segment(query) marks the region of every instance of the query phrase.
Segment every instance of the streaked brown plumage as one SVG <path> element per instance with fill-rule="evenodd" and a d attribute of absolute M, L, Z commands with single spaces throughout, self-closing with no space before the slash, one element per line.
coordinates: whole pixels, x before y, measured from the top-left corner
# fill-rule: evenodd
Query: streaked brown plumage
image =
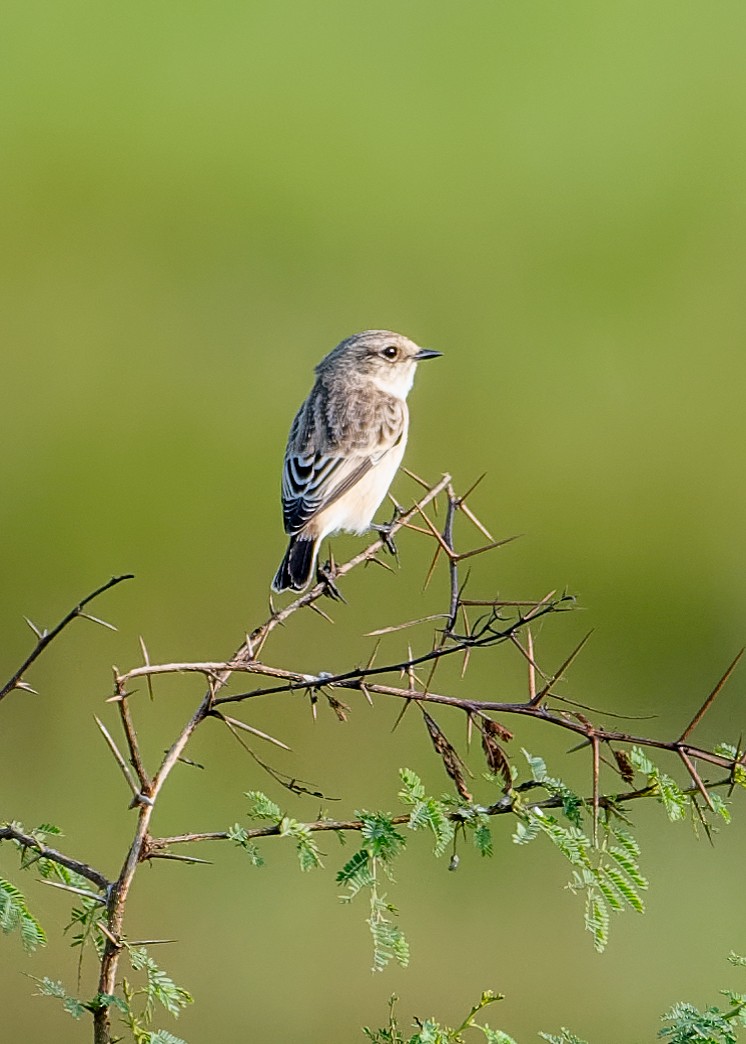
<path fill-rule="evenodd" d="M 406 400 L 418 361 L 441 353 L 420 348 L 402 334 L 376 330 L 355 335 L 342 342 L 316 366 L 316 383 L 293 421 L 286 450 L 282 487 L 283 516 L 286 533 L 290 535 L 289 547 L 271 585 L 275 591 L 305 589 L 313 572 L 320 543 L 326 535 L 341 530 L 360 534 L 368 529 L 402 459 L 408 435 L 408 412 Z"/>

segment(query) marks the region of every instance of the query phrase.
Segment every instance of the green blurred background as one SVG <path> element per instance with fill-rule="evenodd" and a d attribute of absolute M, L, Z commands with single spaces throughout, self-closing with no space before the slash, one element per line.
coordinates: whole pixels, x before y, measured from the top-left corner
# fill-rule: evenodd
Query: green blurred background
<path fill-rule="evenodd" d="M 407 464 L 431 479 L 450 469 L 461 489 L 488 471 L 472 505 L 497 536 L 526 535 L 475 567 L 472 594 L 534 597 L 568 585 L 584 611 L 550 621 L 539 633 L 539 659 L 555 668 L 589 626 L 597 630 L 562 691 L 621 713 L 659 715 L 635 726 L 668 737 L 689 718 L 744 640 L 746 603 L 744 444 L 746 188 L 746 11 L 741 3 L 470 2 L 163 3 L 3 3 L 0 24 L 0 223 L 2 239 L 2 674 L 9 675 L 32 643 L 21 614 L 49 626 L 82 595 L 118 571 L 138 575 L 94 608 L 119 626 L 117 635 L 81 621 L 56 643 L 28 678 L 40 695 L 16 694 L 2 704 L 2 816 L 61 824 L 66 849 L 116 874 L 133 822 L 124 785 L 93 724 L 111 688 L 110 664 L 136 665 L 142 633 L 154 661 L 225 657 L 266 612 L 268 582 L 284 547 L 278 504 L 279 469 L 287 428 L 319 358 L 346 334 L 372 326 L 400 330 L 445 354 L 418 374 Z M 596 956 L 554 851 L 512 846 L 508 824 L 495 824 L 496 858 L 485 862 L 465 852 L 458 874 L 433 861 L 419 837 L 390 890 L 413 948 L 412 967 L 372 977 L 364 901 L 342 908 L 332 876 L 345 856 L 327 839 L 327 872 L 300 876 L 288 846 L 266 844 L 267 868 L 257 872 L 225 845 L 203 852 L 214 868 L 161 863 L 140 872 L 128 912 L 129 936 L 179 938 L 154 954 L 198 1002 L 171 1029 L 191 1041 L 301 1039 L 332 1044 L 362 1040 L 360 1025 L 382 1025 L 390 993 L 400 993 L 403 1023 L 414 1013 L 458 1021 L 485 987 L 509 995 L 490 1019 L 524 1042 L 564 1024 L 594 1042 L 653 1040 L 658 1014 L 676 1000 L 715 1001 L 717 987 L 744 988 L 723 956 L 746 947 L 742 816 L 710 846 L 651 806 L 635 809 L 652 886 L 647 917 L 618 919 L 607 954 Z M 260 750 L 278 769 L 313 782 L 335 816 L 361 806 L 394 808 L 399 765 L 415 767 L 437 793 L 446 782 L 414 714 L 392 735 L 397 706 L 352 699 L 353 719 L 343 727 L 326 711 L 314 725 L 303 698 L 252 705 L 250 721 L 277 732 L 295 751 Z M 334 607 L 335 629 L 309 613 L 277 637 L 266 658 L 302 670 L 340 669 L 368 655 L 367 630 L 441 607 L 445 578 L 419 594 L 429 551 L 411 534 L 400 539 L 402 573 L 367 570 L 344 583 L 350 606 Z M 244 790 L 262 787 L 298 818 L 315 818 L 319 801 L 285 796 L 217 725 L 197 736 L 192 754 L 206 769 L 175 771 L 154 822 L 157 832 L 222 829 L 245 816 Z M 63 896 L 22 880 L 54 944 L 28 959 L 13 938 L 0 948 L 0 1000 L 8 1038 L 86 1040 L 90 1032 L 32 993 L 26 973 L 60 978 L 75 992 L 75 954 L 56 940 L 69 908 Z M 197 682 L 174 681 L 134 705 L 151 765 L 200 696 Z M 463 693 L 512 699 L 526 682 L 517 655 L 504 651 L 475 660 Z M 743 668 L 698 734 L 702 743 L 737 739 L 743 726 Z M 559 772 L 567 741 L 521 725 L 516 742 L 546 754 Z M 570 764 L 578 787 L 588 786 L 588 767 L 581 754 Z M 406 502 L 416 488 L 402 475 L 393 490 Z M 462 724 L 440 713 L 441 724 L 459 740 Z M 395 635 L 386 652 L 400 656 L 406 637 Z M 360 546 L 343 537 L 338 555 Z M 80 992 L 93 992 L 91 965 Z M 0 871 L 15 872 L 5 850 Z"/>

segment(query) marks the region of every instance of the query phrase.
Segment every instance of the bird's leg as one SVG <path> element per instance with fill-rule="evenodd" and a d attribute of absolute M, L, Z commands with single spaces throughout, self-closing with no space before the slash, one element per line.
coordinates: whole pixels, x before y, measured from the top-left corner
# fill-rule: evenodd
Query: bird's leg
<path fill-rule="evenodd" d="M 336 585 L 334 581 L 337 571 L 333 556 L 330 551 L 330 559 L 326 561 L 323 565 L 319 564 L 316 571 L 316 580 L 324 585 L 324 594 L 332 599 L 345 603 L 346 601 Z"/>
<path fill-rule="evenodd" d="M 398 553 L 396 545 L 391 534 L 392 529 L 402 513 L 398 505 L 395 505 L 393 515 L 390 522 L 382 524 L 371 523 L 371 529 L 378 533 L 385 547 L 394 557 L 398 559 Z"/>

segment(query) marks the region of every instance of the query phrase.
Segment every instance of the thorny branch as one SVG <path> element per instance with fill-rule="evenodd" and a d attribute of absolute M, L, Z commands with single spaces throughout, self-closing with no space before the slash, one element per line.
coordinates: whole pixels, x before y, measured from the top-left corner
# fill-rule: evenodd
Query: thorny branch
<path fill-rule="evenodd" d="M 146 859 L 157 858 L 173 845 L 233 840 L 230 831 L 216 831 L 194 833 L 152 838 L 148 840 Z M 310 832 L 359 832 L 365 828 L 364 821 L 357 819 L 341 820 L 323 818 L 303 823 Z M 653 796 L 651 787 L 627 791 L 610 796 L 600 795 L 598 799 L 599 808 L 606 809 Z M 506 795 L 483 809 L 488 816 L 499 816 L 514 813 L 515 801 L 514 795 Z M 542 800 L 523 802 L 522 807 L 523 811 L 549 810 L 563 807 L 562 795 L 554 795 Z M 252 840 L 280 835 L 282 829 L 278 824 L 245 829 L 246 839 Z M 732 781 L 729 776 L 707 783 L 707 790 L 728 787 Z M 392 825 L 402 825 L 409 822 L 409 813 L 390 818 Z M 515 793 L 521 793 L 536 788 L 538 784 L 530 782 L 516 786 Z M 463 818 L 458 810 L 449 814 L 454 823 Z M 682 791 L 691 796 L 698 792 L 697 786 Z M 585 804 L 592 808 L 593 797 L 589 796 L 584 799 Z"/>
<path fill-rule="evenodd" d="M 15 689 L 22 689 L 28 691 L 33 691 L 24 680 L 24 676 L 27 671 L 51 642 L 76 618 L 83 617 L 108 627 L 112 626 L 85 612 L 83 608 L 106 591 L 126 580 L 134 578 L 132 574 L 127 574 L 114 577 L 87 596 L 68 612 L 60 622 L 49 631 L 40 629 L 29 620 L 25 620 L 38 638 L 37 643 L 25 660 L 0 690 L 0 701 Z"/>
<path fill-rule="evenodd" d="M 105 875 L 90 865 L 66 855 L 46 845 L 32 835 L 20 830 L 12 824 L 3 824 L 0 828 L 0 841 L 9 840 L 17 842 L 24 852 L 24 858 L 30 861 L 37 859 L 44 859 L 54 862 L 71 870 L 90 881 L 100 889 L 106 891 L 110 888 L 110 883 Z"/>
<path fill-rule="evenodd" d="M 140 863 L 159 858 L 200 861 L 168 852 L 173 845 L 230 839 L 226 831 L 158 837 L 151 834 L 150 824 L 158 796 L 197 728 L 208 718 L 220 719 L 244 746 L 240 731 L 288 749 L 282 741 L 224 712 L 225 705 L 302 690 L 310 695 L 313 707 L 322 696 L 342 721 L 349 710 L 333 693 L 342 690 L 361 692 L 370 703 L 375 694 L 402 701 L 402 710 L 416 703 L 434 748 L 464 801 L 471 801 L 457 751 L 424 706 L 444 706 L 465 715 L 469 733 L 477 727 L 489 770 L 504 781 L 504 797 L 481 811 L 493 817 L 513 812 L 518 794 L 537 784 L 513 785 L 509 759 L 504 746 L 513 736 L 495 717 L 526 716 L 577 735 L 591 752 L 591 796 L 585 801 L 592 810 L 595 841 L 600 811 L 653 795 L 651 787 L 633 790 L 626 748 L 633 745 L 669 751 L 681 761 L 692 783 L 689 794 L 698 794 L 711 806 L 710 789 L 730 785 L 746 759 L 740 748 L 732 759 L 690 742 L 690 736 L 721 691 L 740 658 L 739 654 L 677 740 L 663 740 L 593 724 L 580 710 L 591 710 L 554 691 L 590 636 L 586 636 L 555 671 L 544 671 L 536 661 L 532 623 L 572 607 L 573 598 L 553 591 L 534 601 L 464 597 L 467 580 L 461 577 L 460 564 L 509 542 L 495 541 L 466 502 L 478 482 L 465 495 L 457 495 L 449 474 L 431 486 L 409 473 L 425 489 L 417 503 L 404 512 L 397 504 L 397 515 L 386 533 L 344 564 L 327 563 L 314 586 L 279 610 L 271 604 L 268 618 L 248 634 L 230 659 L 152 664 L 143 642 L 144 665 L 120 673 L 115 667 L 113 701 L 117 706 L 126 746 L 126 759 L 103 722 L 97 722 L 130 790 L 137 817 L 133 838 L 116 881 L 111 882 L 92 868 L 45 846 L 7 825 L 0 830 L 0 840 L 11 838 L 89 879 L 104 892 L 106 904 L 105 940 L 98 986 L 99 996 L 115 993 L 119 956 L 125 944 L 123 926 L 128 894 Z M 434 556 L 425 580 L 427 586 L 439 559 L 445 555 L 448 567 L 447 604 L 443 612 L 371 632 L 379 636 L 436 620 L 443 623 L 428 648 L 382 665 L 374 665 L 376 649 L 367 664 L 334 674 L 291 670 L 259 659 L 272 632 L 302 609 L 309 608 L 330 619 L 317 603 L 325 596 L 341 598 L 337 582 L 359 565 L 382 561 L 377 557 L 401 528 L 419 533 L 434 544 Z M 152 774 L 145 765 L 132 712 L 132 684 L 144 678 L 152 695 L 153 682 L 158 676 L 196 673 L 204 677 L 208 688 Z M 443 658 L 462 656 L 462 678 L 473 652 L 504 645 L 514 646 L 528 664 L 527 693 L 507 700 L 483 700 L 434 690 L 434 672 Z M 38 632 L 38 645 L 0 692 L 0 699 L 15 688 L 27 688 L 22 676 L 50 641 L 97 596 L 127 577 L 115 577 L 77 605 L 52 632 Z M 458 515 L 463 515 L 488 542 L 473 549 L 457 550 L 454 536 Z M 274 679 L 278 683 L 220 696 L 232 676 L 245 674 Z M 94 1009 L 94 1044 L 112 1044 L 109 1007 L 103 1003 Z M 360 831 L 362 821 L 321 819 L 304 825 L 311 831 Z M 616 771 L 627 789 L 603 794 L 600 779 L 602 761 Z M 283 785 L 298 793 L 316 794 L 268 766 L 247 746 L 257 763 Z M 425 510 L 439 497 L 446 498 L 445 519 L 440 529 Z M 726 778 L 703 781 L 697 763 L 713 764 L 727 771 Z M 246 831 L 248 838 L 277 836 L 281 828 L 273 824 Z M 540 809 L 559 807 L 561 797 L 553 795 L 522 807 Z M 429 666 L 423 682 L 416 669 Z M 393 819 L 394 824 L 408 821 L 407 815 Z M 403 675 L 408 686 L 393 684 Z M 602 757 L 603 750 L 612 753 L 613 761 Z M 482 613 L 470 621 L 473 611 Z"/>

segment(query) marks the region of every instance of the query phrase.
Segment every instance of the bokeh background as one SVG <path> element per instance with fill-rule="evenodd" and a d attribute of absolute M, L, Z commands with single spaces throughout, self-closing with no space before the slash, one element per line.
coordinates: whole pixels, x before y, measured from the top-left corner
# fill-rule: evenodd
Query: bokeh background
<path fill-rule="evenodd" d="M 634 726 L 668 737 L 689 718 L 744 640 L 746 607 L 744 448 L 746 198 L 744 6 L 736 3 L 391 2 L 106 3 L 4 3 L 0 23 L 0 191 L 3 394 L 0 412 L 2 674 L 9 675 L 33 641 L 21 615 L 48 627 L 80 597 L 118 571 L 137 574 L 93 609 L 119 626 L 116 635 L 82 620 L 54 645 L 28 678 L 40 695 L 17 693 L 2 703 L 2 816 L 61 824 L 67 849 L 115 874 L 134 822 L 123 783 L 92 722 L 96 712 L 112 724 L 110 664 L 136 665 L 141 634 L 154 660 L 224 658 L 266 613 L 268 582 L 284 547 L 278 508 L 279 465 L 290 420 L 319 358 L 346 334 L 369 327 L 392 327 L 445 354 L 419 370 L 407 464 L 430 479 L 449 469 L 462 490 L 486 470 L 472 505 L 496 536 L 525 535 L 473 569 L 472 593 L 530 598 L 567 585 L 583 610 L 548 622 L 537 637 L 541 662 L 556 667 L 589 626 L 596 633 L 564 684 L 564 694 L 621 713 L 658 715 Z M 596 956 L 555 852 L 511 845 L 509 824 L 497 823 L 492 861 L 464 852 L 460 872 L 450 875 L 418 836 L 390 889 L 413 949 L 412 967 L 372 976 L 364 902 L 341 907 L 332 875 L 348 854 L 326 838 L 327 871 L 301 876 L 288 845 L 265 844 L 266 868 L 256 871 L 226 845 L 199 851 L 214 867 L 160 863 L 139 873 L 127 918 L 130 937 L 179 939 L 153 954 L 198 1000 L 171 1029 L 190 1041 L 257 1040 L 352 1044 L 364 1024 L 383 1025 L 389 994 L 398 992 L 403 1025 L 415 1014 L 458 1021 L 485 987 L 508 994 L 489 1020 L 525 1042 L 565 1024 L 593 1042 L 653 1040 L 659 1014 L 674 1001 L 715 1002 L 718 987 L 744 988 L 724 955 L 746 947 L 743 815 L 711 845 L 652 806 L 634 809 L 651 884 L 647 916 L 618 918 L 607 954 Z M 261 750 L 274 766 L 321 789 L 334 816 L 361 806 L 396 809 L 397 767 L 415 767 L 437 793 L 447 785 L 414 713 L 392 734 L 397 706 L 356 701 L 346 726 L 324 711 L 314 724 L 304 698 L 251 706 L 251 721 L 278 733 L 294 751 Z M 344 584 L 349 606 L 333 607 L 334 629 L 312 614 L 295 620 L 267 649 L 268 660 L 309 671 L 341 669 L 369 655 L 365 631 L 440 608 L 446 578 L 420 593 L 429 553 L 414 533 L 400 539 L 401 573 L 365 570 Z M 175 771 L 153 825 L 160 833 L 220 829 L 245 818 L 244 790 L 261 787 L 301 820 L 317 816 L 321 802 L 284 794 L 218 725 L 205 728 L 190 753 L 206 768 Z M 76 991 L 76 954 L 58 939 L 69 908 L 64 896 L 21 880 L 53 942 L 31 958 L 12 937 L 0 947 L 0 1001 L 8 1038 L 86 1040 L 90 1032 L 45 999 L 31 1000 L 33 975 L 51 975 Z M 200 696 L 197 682 L 164 683 L 135 706 L 151 765 Z M 500 651 L 475 661 L 460 692 L 512 699 L 526 683 L 517 655 Z M 744 725 L 743 668 L 698 733 L 701 742 L 737 741 Z M 515 745 L 542 752 L 560 772 L 567 741 L 521 725 Z M 579 787 L 589 785 L 584 754 L 566 768 Z M 400 475 L 393 491 L 410 502 L 417 487 Z M 460 741 L 461 723 L 439 714 L 442 725 Z M 395 635 L 385 650 L 398 657 L 407 638 Z M 346 537 L 334 543 L 339 556 L 360 546 Z M 84 965 L 83 996 L 93 992 L 92 966 Z M 16 873 L 10 851 L 1 852 L 0 871 Z"/>

